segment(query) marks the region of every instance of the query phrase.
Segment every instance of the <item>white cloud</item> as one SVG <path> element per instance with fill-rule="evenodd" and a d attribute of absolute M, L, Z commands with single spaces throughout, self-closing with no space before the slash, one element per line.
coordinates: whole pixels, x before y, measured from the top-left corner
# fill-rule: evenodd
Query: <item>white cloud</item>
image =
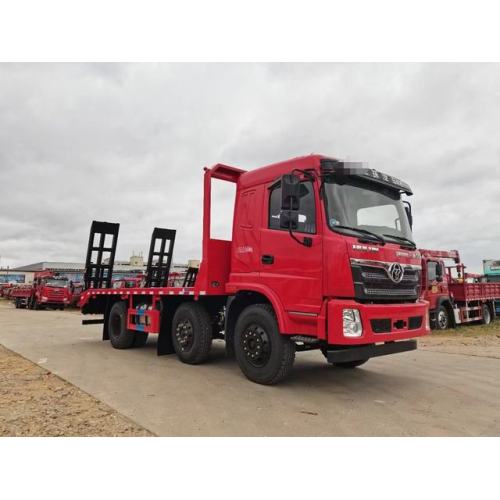
<path fill-rule="evenodd" d="M 0 64 L 0 252 L 2 264 L 19 265 L 47 259 L 83 261 L 91 219 L 121 222 L 118 256 L 126 259 L 134 249 L 147 252 L 153 226 L 178 228 L 175 260 L 199 257 L 201 246 L 202 168 L 220 162 L 250 169 L 299 155 L 317 152 L 361 161 L 406 180 L 414 189 L 415 236 L 420 247 L 460 248 L 471 270 L 479 270 L 482 258 L 500 258 L 500 227 L 494 222 L 498 211 L 500 102 L 500 65 L 494 64 L 201 64 Z"/>

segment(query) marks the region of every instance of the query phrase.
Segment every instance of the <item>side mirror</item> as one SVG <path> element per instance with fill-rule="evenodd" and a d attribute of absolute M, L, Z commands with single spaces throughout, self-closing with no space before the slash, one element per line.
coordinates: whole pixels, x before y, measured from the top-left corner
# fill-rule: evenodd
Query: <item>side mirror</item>
<path fill-rule="evenodd" d="M 288 229 L 292 230 L 297 229 L 300 204 L 300 179 L 298 176 L 291 174 L 286 174 L 281 177 L 281 196 L 280 227 L 284 229 Z"/>
<path fill-rule="evenodd" d="M 299 215 L 298 211 L 294 210 L 280 210 L 280 228 L 285 229 L 296 230 L 298 226 L 299 219 Z"/>
<path fill-rule="evenodd" d="M 439 282 L 443 282 L 443 269 L 441 264 L 438 264 L 436 267 L 436 281 Z"/>
<path fill-rule="evenodd" d="M 406 216 L 407 214 L 408 221 L 411 228 L 413 228 L 413 220 L 412 209 L 411 205 L 408 201 L 404 201 Z"/>
<path fill-rule="evenodd" d="M 288 174 L 281 177 L 281 191 L 282 196 L 281 205 L 281 210 L 299 210 L 300 202 L 300 180 L 298 176 L 292 174 Z"/>

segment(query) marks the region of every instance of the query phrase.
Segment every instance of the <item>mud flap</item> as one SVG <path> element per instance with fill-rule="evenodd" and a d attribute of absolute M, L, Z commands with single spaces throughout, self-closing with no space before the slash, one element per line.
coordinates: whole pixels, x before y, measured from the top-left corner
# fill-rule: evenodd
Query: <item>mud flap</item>
<path fill-rule="evenodd" d="M 158 336 L 157 345 L 157 355 L 159 356 L 163 355 L 174 354 L 175 350 L 173 346 L 171 328 L 172 330 L 172 317 L 174 316 L 169 314 L 166 308 L 161 301 L 160 304 L 160 331 Z"/>

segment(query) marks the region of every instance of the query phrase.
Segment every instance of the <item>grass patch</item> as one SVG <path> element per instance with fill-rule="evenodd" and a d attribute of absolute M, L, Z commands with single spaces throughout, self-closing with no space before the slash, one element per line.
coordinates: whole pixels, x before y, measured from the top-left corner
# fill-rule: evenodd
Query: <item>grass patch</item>
<path fill-rule="evenodd" d="M 473 324 L 475 325 L 460 325 L 456 328 L 451 328 L 444 331 L 432 330 L 430 336 L 433 337 L 473 337 L 496 336 L 500 338 L 500 319 L 498 319 L 489 325 Z"/>

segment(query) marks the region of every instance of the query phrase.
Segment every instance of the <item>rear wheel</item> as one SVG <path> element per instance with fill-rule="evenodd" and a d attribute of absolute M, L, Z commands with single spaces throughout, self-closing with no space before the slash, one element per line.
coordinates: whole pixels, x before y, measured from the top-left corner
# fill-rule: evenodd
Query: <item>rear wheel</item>
<path fill-rule="evenodd" d="M 255 304 L 244 309 L 237 321 L 235 329 L 234 341 L 235 355 L 241 370 L 248 379 L 261 384 L 270 385 L 275 384 L 284 379 L 292 369 L 295 357 L 295 343 L 288 338 L 280 334 L 274 312 L 271 306 L 267 304 Z"/>
<path fill-rule="evenodd" d="M 127 329 L 127 307 L 125 303 L 121 301 L 113 304 L 108 317 L 108 329 L 110 342 L 115 349 L 125 349 L 133 346 L 135 338 L 135 332 Z"/>
<path fill-rule="evenodd" d="M 445 330 L 449 328 L 449 314 L 447 308 L 444 306 L 439 306 L 439 307 L 436 312 L 436 329 L 441 330 Z"/>
<path fill-rule="evenodd" d="M 208 358 L 212 343 L 212 321 L 206 309 L 202 304 L 195 302 L 183 303 L 176 309 L 172 323 L 172 341 L 174 349 L 179 359 L 183 362 L 189 364 L 198 364 L 203 362 Z"/>
<path fill-rule="evenodd" d="M 490 324 L 492 320 L 492 316 L 491 311 L 488 305 L 487 304 L 483 304 L 482 309 L 482 316 L 481 323 L 486 325 Z"/>

